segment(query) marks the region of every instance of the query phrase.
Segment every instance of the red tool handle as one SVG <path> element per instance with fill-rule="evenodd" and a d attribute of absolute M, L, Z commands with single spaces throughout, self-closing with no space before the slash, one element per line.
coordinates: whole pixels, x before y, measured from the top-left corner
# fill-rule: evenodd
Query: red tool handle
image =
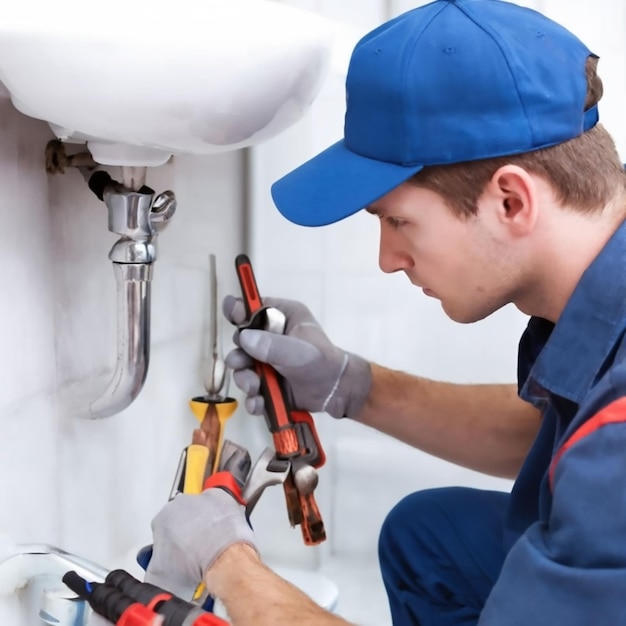
<path fill-rule="evenodd" d="M 237 275 L 239 280 L 242 291 L 244 303 L 246 310 L 248 319 L 255 313 L 263 307 L 262 300 L 260 296 L 256 280 L 252 268 L 251 263 L 247 255 L 241 254 L 236 257 L 235 263 Z"/>
<path fill-rule="evenodd" d="M 288 457 L 296 455 L 301 452 L 296 433 L 293 428 L 293 423 L 279 376 L 271 366 L 257 361 L 255 367 L 261 381 L 261 392 L 264 399 L 268 426 L 273 436 L 276 449 L 280 456 Z M 242 254 L 236 257 L 236 269 L 242 291 L 243 299 L 248 319 L 263 307 L 256 281 L 249 258 Z"/>
<path fill-rule="evenodd" d="M 210 488 L 220 488 L 228 492 L 232 496 L 241 504 L 245 506 L 246 503 L 242 495 L 242 491 L 234 476 L 228 471 L 224 470 L 224 471 L 217 472 L 208 476 L 203 485 L 203 490 L 206 490 Z"/>
<path fill-rule="evenodd" d="M 309 464 L 316 468 L 323 466 L 326 460 L 325 454 L 318 436 L 313 418 L 309 412 L 293 410 L 290 414 L 292 420 L 297 426 L 301 428 L 303 433 L 304 445 L 307 449 L 306 457 Z M 305 444 L 310 436 L 310 447 Z"/>
<path fill-rule="evenodd" d="M 158 623 L 163 619 L 150 609 L 138 603 L 135 603 L 128 607 L 122 614 L 116 623 L 117 626 L 151 626 L 156 623 Z"/>

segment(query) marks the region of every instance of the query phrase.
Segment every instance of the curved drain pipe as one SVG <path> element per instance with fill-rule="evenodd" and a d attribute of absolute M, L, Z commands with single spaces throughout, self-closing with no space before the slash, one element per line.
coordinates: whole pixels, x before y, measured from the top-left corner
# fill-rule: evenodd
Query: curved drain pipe
<path fill-rule="evenodd" d="M 107 418 L 122 411 L 132 403 L 143 387 L 148 371 L 150 352 L 150 331 L 151 283 L 154 263 L 157 257 L 156 242 L 157 236 L 169 222 L 176 209 L 176 199 L 173 191 L 166 191 L 154 197 L 154 191 L 145 185 L 147 167 L 121 166 L 122 183 L 113 180 L 107 172 L 100 170 L 88 152 L 66 155 L 64 143 L 54 139 L 46 145 L 46 171 L 51 174 L 62 173 L 70 166 L 79 170 L 96 196 L 106 204 L 108 211 L 108 229 L 121 236 L 109 253 L 117 284 L 117 317 L 118 329 L 116 366 L 112 379 L 102 394 L 89 405 L 88 418 Z"/>
<path fill-rule="evenodd" d="M 156 240 L 158 233 L 166 226 L 176 209 L 176 200 L 172 191 L 166 191 L 154 198 L 154 191 L 140 183 L 144 177 L 139 177 L 140 189 L 134 190 L 114 181 L 104 172 L 95 172 L 89 180 L 89 185 L 96 194 L 103 199 L 108 210 L 108 226 L 110 231 L 121 236 L 112 248 L 108 256 L 112 262 L 117 285 L 117 315 L 118 331 L 116 368 L 110 383 L 101 395 L 89 405 L 89 418 L 107 418 L 122 411 L 130 405 L 142 390 L 147 375 L 150 355 L 150 339 L 151 285 L 154 263 L 157 257 Z"/>

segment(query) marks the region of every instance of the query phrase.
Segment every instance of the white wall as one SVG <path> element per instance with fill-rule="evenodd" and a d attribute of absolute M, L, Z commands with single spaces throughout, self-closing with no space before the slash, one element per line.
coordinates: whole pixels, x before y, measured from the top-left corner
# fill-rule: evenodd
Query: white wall
<path fill-rule="evenodd" d="M 0 300 L 0 343 L 4 357 L 0 365 L 0 491 L 4 496 L 0 512 L 0 532 L 14 542 L 52 543 L 111 567 L 120 566 L 119 556 L 150 540 L 150 520 L 167 499 L 180 453 L 197 423 L 187 406 L 188 399 L 203 392 L 200 363 L 208 295 L 208 253 L 215 252 L 224 290 L 234 288 L 234 273 L 226 271 L 242 248 L 242 154 L 235 152 L 213 157 L 174 159 L 172 163 L 149 172 L 148 184 L 159 192 L 171 187 L 178 196 L 178 210 L 169 227 L 161 235 L 153 282 L 153 316 L 151 365 L 144 391 L 130 408 L 111 419 L 92 421 L 77 417 L 104 386 L 115 362 L 116 338 L 115 282 L 108 252 L 117 237 L 107 230 L 107 209 L 89 190 L 77 170 L 47 178 L 44 167 L 44 147 L 52 136 L 46 124 L 20 115 L 5 97 L 0 100 L 0 187 L 4 199 L 0 235 Z M 17 624 L 14 598 L 0 602 L 2 623 Z"/>

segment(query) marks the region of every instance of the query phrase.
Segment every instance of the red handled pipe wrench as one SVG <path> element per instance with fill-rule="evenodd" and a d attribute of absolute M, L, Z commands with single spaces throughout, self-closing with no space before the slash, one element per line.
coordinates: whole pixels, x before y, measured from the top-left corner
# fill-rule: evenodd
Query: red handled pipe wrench
<path fill-rule="evenodd" d="M 255 361 L 255 368 L 261 382 L 261 393 L 264 399 L 266 423 L 272 435 L 277 459 L 289 463 L 289 472 L 283 484 L 289 518 L 292 528 L 300 524 L 305 545 L 313 545 L 323 542 L 326 537 L 323 521 L 313 494 L 318 479 L 316 469 L 325 464 L 325 456 L 317 435 L 312 416 L 307 412 L 291 409 L 284 379 L 268 364 Z M 277 310 L 263 306 L 249 258 L 243 254 L 236 257 L 236 270 L 241 288 L 247 316 L 247 323 L 239 327 L 241 331 L 250 328 L 284 332 L 284 315 Z"/>

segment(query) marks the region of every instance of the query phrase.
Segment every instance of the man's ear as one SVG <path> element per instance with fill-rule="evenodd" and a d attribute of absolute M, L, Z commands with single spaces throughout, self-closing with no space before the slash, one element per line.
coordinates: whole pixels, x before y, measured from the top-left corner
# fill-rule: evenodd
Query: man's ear
<path fill-rule="evenodd" d="M 534 178 L 524 169 L 516 165 L 508 164 L 501 167 L 495 172 L 485 188 L 485 193 L 489 195 L 490 205 L 494 207 L 496 219 L 510 230 L 515 235 L 522 236 L 530 233 L 534 228 L 538 218 L 538 191 Z"/>

